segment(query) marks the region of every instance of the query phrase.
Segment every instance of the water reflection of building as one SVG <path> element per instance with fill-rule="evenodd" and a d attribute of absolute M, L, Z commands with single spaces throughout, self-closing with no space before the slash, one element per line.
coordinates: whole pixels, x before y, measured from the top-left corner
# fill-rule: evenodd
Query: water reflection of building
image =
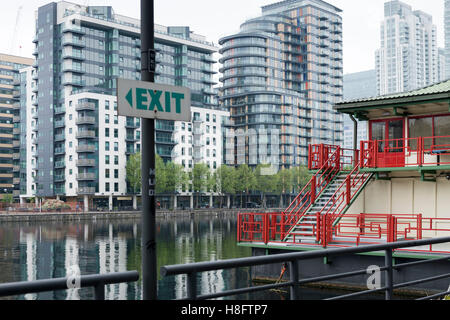
<path fill-rule="evenodd" d="M 109 225 L 108 237 L 97 241 L 98 243 L 99 270 L 100 274 L 119 272 L 127 272 L 127 244 L 125 238 L 118 237 L 114 237 L 112 224 Z M 105 293 L 105 299 L 110 300 L 116 299 L 125 300 L 127 299 L 127 291 L 128 283 L 121 283 L 119 284 L 106 286 Z"/>
<path fill-rule="evenodd" d="M 127 240 L 123 233 L 118 234 L 118 230 L 114 230 L 113 225 L 109 224 L 105 233 L 100 228 L 100 233 L 104 235 L 95 242 L 88 238 L 89 227 L 87 225 L 79 226 L 77 235 L 70 232 L 62 238 L 57 231 L 53 233 L 47 232 L 40 227 L 34 228 L 20 229 L 19 236 L 19 258 L 20 272 L 10 274 L 20 274 L 19 278 L 0 282 L 27 281 L 65 277 L 72 266 L 79 266 L 82 275 L 90 274 L 120 272 L 127 272 Z M 71 289 L 67 290 L 24 295 L 24 299 L 55 300 L 69 300 L 90 299 L 93 295 L 93 289 Z M 109 300 L 117 299 L 126 300 L 128 287 L 126 283 L 105 286 L 105 298 Z M 133 233 L 137 231 L 137 225 L 133 225 Z M 48 239 L 41 234 L 49 235 Z"/>
<path fill-rule="evenodd" d="M 174 254 L 176 258 L 176 263 L 182 264 L 203 261 L 217 261 L 223 257 L 223 233 L 219 231 L 213 220 L 203 221 L 196 221 L 192 219 L 187 222 L 184 221 L 181 223 L 174 221 L 173 226 L 173 230 L 175 241 L 175 249 Z M 215 271 L 203 272 L 198 275 L 198 284 L 201 295 L 211 293 L 223 291 L 225 288 L 225 271 L 221 270 Z M 174 277 L 174 299 L 180 299 L 186 297 L 187 293 L 186 282 L 187 278 L 186 275 L 179 275 Z"/>

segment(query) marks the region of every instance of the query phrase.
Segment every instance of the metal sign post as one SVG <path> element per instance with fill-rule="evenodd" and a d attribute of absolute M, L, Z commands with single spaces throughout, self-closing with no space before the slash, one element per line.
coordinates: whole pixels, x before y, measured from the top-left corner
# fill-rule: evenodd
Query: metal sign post
<path fill-rule="evenodd" d="M 155 183 L 156 179 L 155 168 L 155 120 L 142 118 L 142 184 L 142 266 L 143 300 L 157 300 L 157 267 L 156 244 L 156 214 Z M 154 0 L 141 0 L 141 81 L 154 82 L 155 63 L 154 58 Z"/>

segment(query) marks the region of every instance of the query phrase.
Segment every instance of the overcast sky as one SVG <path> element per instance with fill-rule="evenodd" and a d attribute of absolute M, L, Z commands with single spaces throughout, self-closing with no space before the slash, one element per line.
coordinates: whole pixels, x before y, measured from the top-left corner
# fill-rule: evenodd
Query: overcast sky
<path fill-rule="evenodd" d="M 155 0 L 155 22 L 164 25 L 185 25 L 190 26 L 192 31 L 207 37 L 207 40 L 216 43 L 220 37 L 237 32 L 241 23 L 247 19 L 260 15 L 261 11 L 260 6 L 280 1 L 278 0 Z M 374 52 L 379 46 L 379 26 L 384 14 L 383 7 L 385 0 L 328 0 L 331 4 L 343 10 L 344 32 L 344 72 L 348 73 L 362 71 L 374 68 Z M 2 32 L 2 40 L 0 44 L 0 52 L 32 57 L 31 53 L 33 47 L 32 40 L 35 26 L 34 21 L 34 12 L 38 7 L 50 2 L 49 0 L 16 0 L 14 1 L 2 1 L 2 9 L 0 13 L 0 24 Z M 438 47 L 444 47 L 444 33 L 443 24 L 444 0 L 404 0 L 416 10 L 421 10 L 432 15 L 434 23 L 437 27 L 438 41 Z M 72 0 L 73 3 L 96 5 L 112 5 L 116 13 L 132 17 L 139 18 L 140 14 L 140 0 Z M 16 22 L 17 13 L 22 5 L 22 7 L 18 25 Z M 13 50 L 10 49 L 15 44 Z"/>

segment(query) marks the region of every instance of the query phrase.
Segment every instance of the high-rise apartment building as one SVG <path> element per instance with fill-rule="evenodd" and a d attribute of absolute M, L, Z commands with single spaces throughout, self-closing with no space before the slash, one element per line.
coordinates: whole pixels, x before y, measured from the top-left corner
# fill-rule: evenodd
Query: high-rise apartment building
<path fill-rule="evenodd" d="M 439 48 L 438 51 L 438 81 L 441 82 L 447 80 L 446 60 L 446 56 L 445 49 L 443 48 Z"/>
<path fill-rule="evenodd" d="M 446 78 L 450 78 L 450 0 L 445 0 L 444 9 L 444 23 L 445 45 L 445 72 Z"/>
<path fill-rule="evenodd" d="M 32 59 L 4 54 L 0 54 L 0 196 L 7 194 L 18 196 L 18 184 L 20 168 L 20 120 L 18 116 L 20 105 L 20 88 L 19 69 L 29 66 L 33 63 Z"/>
<path fill-rule="evenodd" d="M 220 39 L 222 58 L 221 81 L 223 85 L 221 98 L 222 105 L 231 111 L 231 119 L 226 146 L 227 164 L 238 165 L 244 163 L 253 166 L 258 164 L 269 163 L 277 167 L 289 167 L 307 163 L 308 145 L 314 143 L 342 144 L 342 117 L 333 110 L 333 105 L 342 99 L 343 83 L 342 36 L 342 23 L 341 10 L 322 0 L 286 0 L 262 7 L 262 15 L 242 23 L 240 32 Z"/>
<path fill-rule="evenodd" d="M 385 2 L 384 11 L 384 19 L 381 24 L 380 34 L 381 38 L 381 43 L 380 48 L 376 52 L 376 62 L 378 93 L 382 95 L 412 90 L 439 82 L 437 37 L 436 32 L 436 26 L 433 24 L 431 15 L 421 11 L 413 11 L 411 6 L 397 0 Z"/>
<path fill-rule="evenodd" d="M 37 84 L 32 98 L 33 132 L 31 138 L 36 149 L 32 160 L 35 164 L 33 188 L 37 197 L 59 197 L 72 201 L 83 199 L 85 207 L 92 206 L 116 207 L 127 196 L 126 163 L 129 155 L 141 150 L 140 119 L 117 116 L 116 78 L 139 80 L 141 67 L 140 32 L 140 20 L 115 14 L 111 6 L 83 6 L 63 1 L 56 3 L 50 3 L 39 8 L 36 14 L 35 65 Z M 192 94 L 191 98 L 193 107 L 217 109 L 217 101 L 213 78 L 215 61 L 213 55 L 218 49 L 203 37 L 190 31 L 188 27 L 165 27 L 157 25 L 155 29 L 155 42 L 157 65 L 155 82 L 159 83 L 190 87 Z M 156 121 L 156 152 L 166 161 L 172 160 L 175 143 L 173 137 L 175 126 L 174 121 Z"/>

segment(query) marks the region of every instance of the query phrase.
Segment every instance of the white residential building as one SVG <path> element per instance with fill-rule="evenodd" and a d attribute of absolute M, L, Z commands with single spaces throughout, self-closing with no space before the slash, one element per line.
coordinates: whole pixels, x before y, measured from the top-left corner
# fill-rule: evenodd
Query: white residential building
<path fill-rule="evenodd" d="M 381 44 L 376 53 L 377 89 L 379 95 L 383 95 L 411 90 L 433 84 L 439 81 L 437 40 L 436 27 L 433 23 L 430 15 L 421 11 L 413 11 L 411 6 L 399 1 L 395 0 L 385 3 L 385 19 L 381 22 L 380 34 Z"/>

